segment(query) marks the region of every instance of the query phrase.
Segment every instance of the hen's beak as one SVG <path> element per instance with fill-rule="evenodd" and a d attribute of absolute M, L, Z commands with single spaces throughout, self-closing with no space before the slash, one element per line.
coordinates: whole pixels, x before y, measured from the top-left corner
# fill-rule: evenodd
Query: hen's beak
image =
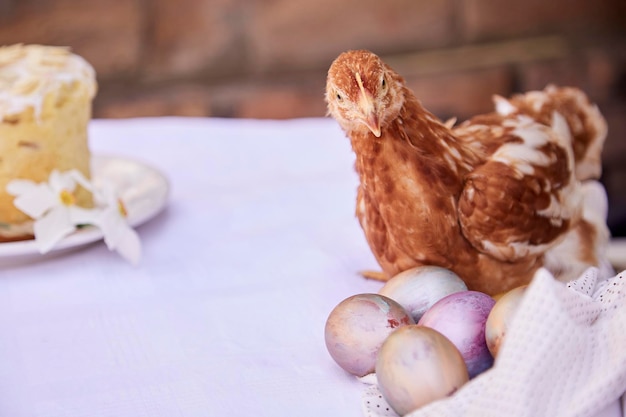
<path fill-rule="evenodd" d="M 374 103 L 374 98 L 371 93 L 364 88 L 359 72 L 358 71 L 355 75 L 361 94 L 358 104 L 362 115 L 363 116 L 361 120 L 376 137 L 381 137 L 381 132 L 380 121 Z"/>
<path fill-rule="evenodd" d="M 370 112 L 366 117 L 364 121 L 364 123 L 369 129 L 376 137 L 380 137 L 381 135 L 381 130 L 379 121 L 378 117 L 375 112 Z"/>

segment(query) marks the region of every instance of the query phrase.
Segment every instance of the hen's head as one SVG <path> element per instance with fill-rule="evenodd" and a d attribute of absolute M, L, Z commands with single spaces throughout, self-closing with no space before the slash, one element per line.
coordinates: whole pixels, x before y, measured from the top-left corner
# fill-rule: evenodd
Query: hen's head
<path fill-rule="evenodd" d="M 326 91 L 326 98 L 329 114 L 335 118 L 346 132 L 359 132 L 366 133 L 370 131 L 377 137 L 381 137 L 381 130 L 388 122 L 397 117 L 404 101 L 402 78 L 398 75 L 377 56 L 369 51 L 360 50 L 342 53 L 332 64 L 328 72 Z"/>

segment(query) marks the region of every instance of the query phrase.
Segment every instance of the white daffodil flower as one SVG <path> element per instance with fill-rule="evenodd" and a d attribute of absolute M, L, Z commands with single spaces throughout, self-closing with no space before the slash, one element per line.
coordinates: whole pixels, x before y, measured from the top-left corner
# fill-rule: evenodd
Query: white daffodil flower
<path fill-rule="evenodd" d="M 110 250 L 116 250 L 121 256 L 132 264 L 137 265 L 141 256 L 141 243 L 138 234 L 129 225 L 127 221 L 128 214 L 123 201 L 117 194 L 114 188 L 109 184 L 105 184 L 94 193 L 95 198 L 98 203 L 103 206 L 98 215 L 94 220 L 94 224 L 100 228 L 103 234 L 105 243 Z"/>
<path fill-rule="evenodd" d="M 141 254 L 141 244 L 138 234 L 127 224 L 127 213 L 124 203 L 110 183 L 96 189 L 79 171 L 73 170 L 62 173 L 55 170 L 50 175 L 47 183 L 36 183 L 30 180 L 17 179 L 10 182 L 6 188 L 8 193 L 15 196 L 14 206 L 35 220 L 33 226 L 36 245 L 42 254 L 52 249 L 56 243 L 76 230 L 78 225 L 90 225 L 100 228 L 107 247 L 118 252 L 121 256 L 134 265 L 138 264 Z M 77 185 L 81 185 L 93 194 L 96 205 L 94 209 L 86 209 L 76 206 L 74 191 Z"/>
<path fill-rule="evenodd" d="M 82 208 L 76 205 L 74 192 L 78 183 L 91 192 L 92 188 L 87 179 L 78 170 L 72 170 L 62 173 L 54 169 L 50 174 L 48 183 L 38 183 L 28 180 L 13 180 L 7 186 L 7 192 L 15 196 L 14 205 L 20 210 L 35 220 L 33 226 L 36 244 L 41 254 L 46 253 L 59 241 L 76 230 L 76 226 L 93 223 L 96 211 Z"/>

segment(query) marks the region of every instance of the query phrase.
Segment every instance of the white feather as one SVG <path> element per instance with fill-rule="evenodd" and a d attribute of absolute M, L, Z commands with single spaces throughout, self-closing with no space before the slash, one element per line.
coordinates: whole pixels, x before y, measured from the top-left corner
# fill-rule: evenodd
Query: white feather
<path fill-rule="evenodd" d="M 493 95 L 493 99 L 496 111 L 499 115 L 507 116 L 517 111 L 516 107 L 512 105 L 512 103 L 503 97 L 498 95 Z"/>

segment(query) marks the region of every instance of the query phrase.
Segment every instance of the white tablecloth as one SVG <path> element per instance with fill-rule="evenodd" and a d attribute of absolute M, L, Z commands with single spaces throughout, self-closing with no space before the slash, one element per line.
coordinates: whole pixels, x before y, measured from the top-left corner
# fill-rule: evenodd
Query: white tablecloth
<path fill-rule="evenodd" d="M 324 343 L 324 324 L 329 313 L 340 300 L 358 292 L 377 291 L 380 285 L 358 277 L 357 270 L 376 267 L 353 213 L 357 180 L 349 143 L 333 120 L 259 121 L 206 119 L 165 118 L 125 120 L 94 120 L 90 127 L 90 145 L 94 154 L 112 154 L 137 159 L 159 168 L 171 181 L 169 206 L 163 213 L 138 229 L 144 249 L 140 265 L 134 268 L 100 242 L 56 258 L 0 270 L 0 416 L 9 417 L 274 416 L 361 416 L 361 385 L 332 362 Z"/>
<path fill-rule="evenodd" d="M 377 292 L 381 284 L 360 278 L 358 270 L 377 268 L 353 213 L 357 181 L 349 142 L 332 119 L 277 121 L 164 118 L 149 119 L 93 121 L 89 130 L 92 153 L 117 155 L 142 161 L 160 169 L 170 179 L 171 193 L 167 210 L 138 229 L 144 247 L 140 266 L 132 267 L 100 242 L 62 256 L 0 269 L 0 417 L 80 417 L 323 416 L 361 417 L 362 384 L 339 368 L 330 358 L 324 344 L 324 324 L 332 308 L 344 298 L 360 292 Z"/>

